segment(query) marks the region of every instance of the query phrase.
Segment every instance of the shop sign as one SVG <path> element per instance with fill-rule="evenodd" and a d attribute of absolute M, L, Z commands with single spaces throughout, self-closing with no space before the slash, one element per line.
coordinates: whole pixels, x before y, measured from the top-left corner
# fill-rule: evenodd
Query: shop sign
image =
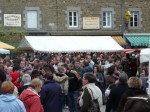
<path fill-rule="evenodd" d="M 17 27 L 21 27 L 21 14 L 4 14 L 4 26 Z"/>
<path fill-rule="evenodd" d="M 100 29 L 100 22 L 99 17 L 83 17 L 83 29 Z"/>

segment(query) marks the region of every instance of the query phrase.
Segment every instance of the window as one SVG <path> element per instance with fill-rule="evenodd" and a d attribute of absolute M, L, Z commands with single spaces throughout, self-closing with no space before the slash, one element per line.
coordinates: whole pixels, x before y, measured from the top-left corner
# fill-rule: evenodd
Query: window
<path fill-rule="evenodd" d="M 69 30 L 80 30 L 82 27 L 82 22 L 81 24 L 82 18 L 81 17 L 82 13 L 81 9 L 78 7 L 67 7 L 66 11 L 65 12 L 66 16 L 65 21 L 66 19 L 66 23 L 65 27 Z"/>
<path fill-rule="evenodd" d="M 35 29 L 38 28 L 38 12 L 36 11 L 27 11 L 27 28 L 31 28 Z"/>
<path fill-rule="evenodd" d="M 112 26 L 112 12 L 110 11 L 104 11 L 103 14 L 103 27 L 106 28 L 111 28 Z"/>
<path fill-rule="evenodd" d="M 133 11 L 135 12 L 131 12 L 130 25 L 130 27 L 138 27 L 139 25 L 139 12 L 137 11 Z"/>
<path fill-rule="evenodd" d="M 69 11 L 69 27 L 78 27 L 78 11 Z"/>
<path fill-rule="evenodd" d="M 23 27 L 27 30 L 32 30 L 37 31 L 41 29 L 42 29 L 42 18 L 41 13 L 42 13 L 39 7 L 25 7 L 25 10 L 23 12 L 24 17 L 23 18 L 24 23 Z"/>

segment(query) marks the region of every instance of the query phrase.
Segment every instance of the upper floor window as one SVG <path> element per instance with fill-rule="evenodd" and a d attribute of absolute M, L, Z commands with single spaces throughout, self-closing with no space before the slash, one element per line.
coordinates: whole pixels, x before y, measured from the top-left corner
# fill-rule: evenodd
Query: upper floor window
<path fill-rule="evenodd" d="M 69 27 L 78 27 L 78 11 L 69 11 Z"/>
<path fill-rule="evenodd" d="M 129 8 L 129 10 L 131 14 L 131 16 L 129 22 L 128 21 L 129 25 L 128 24 L 129 28 L 130 29 L 141 29 L 142 27 L 142 22 L 143 18 L 142 17 L 142 13 L 141 8 Z"/>
<path fill-rule="evenodd" d="M 34 29 L 38 28 L 38 12 L 36 11 L 27 11 L 27 28 L 34 28 Z"/>
<path fill-rule="evenodd" d="M 138 11 L 134 11 L 132 12 L 131 12 L 130 25 L 130 27 L 139 27 L 139 12 Z"/>
<path fill-rule="evenodd" d="M 67 10 L 65 12 L 66 16 L 65 21 L 66 19 L 66 25 L 65 25 L 68 30 L 77 30 L 81 29 L 82 25 L 81 20 L 82 22 L 81 16 L 82 12 L 79 7 L 67 7 Z"/>
<path fill-rule="evenodd" d="M 110 11 L 104 11 L 103 14 L 103 28 L 111 28 L 112 26 L 112 12 Z"/>

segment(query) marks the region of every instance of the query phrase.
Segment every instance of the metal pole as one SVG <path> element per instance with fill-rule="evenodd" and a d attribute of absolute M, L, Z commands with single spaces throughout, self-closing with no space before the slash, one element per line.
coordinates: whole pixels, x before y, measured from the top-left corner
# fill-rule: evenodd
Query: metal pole
<path fill-rule="evenodd" d="M 147 90 L 149 97 L 150 95 L 150 53 L 149 55 L 149 65 L 148 69 L 149 67 L 148 79 L 148 92 Z M 150 37 L 149 39 L 149 48 L 150 46 Z M 150 48 L 149 49 L 150 51 Z"/>

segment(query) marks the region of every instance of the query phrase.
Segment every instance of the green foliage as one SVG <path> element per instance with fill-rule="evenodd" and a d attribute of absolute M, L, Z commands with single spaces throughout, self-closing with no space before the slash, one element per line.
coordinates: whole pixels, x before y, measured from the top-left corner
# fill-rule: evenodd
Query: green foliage
<path fill-rule="evenodd" d="M 22 39 L 25 35 L 29 35 L 25 32 L 21 32 L 17 31 L 20 29 L 16 28 L 10 28 L 2 26 L 0 26 L 0 41 L 5 42 L 13 46 L 17 47 Z"/>

